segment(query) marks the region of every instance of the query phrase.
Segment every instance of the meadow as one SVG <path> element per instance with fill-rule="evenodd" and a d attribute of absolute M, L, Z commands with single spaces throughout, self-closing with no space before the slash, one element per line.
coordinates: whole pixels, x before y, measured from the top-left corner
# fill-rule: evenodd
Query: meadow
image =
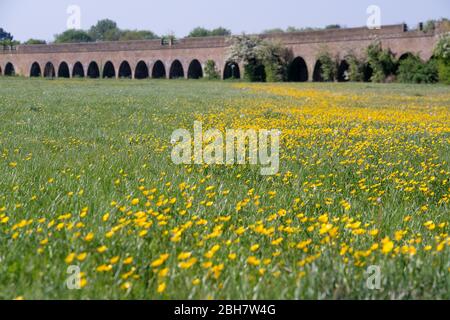
<path fill-rule="evenodd" d="M 261 84 L 175 80 L 49 80 L 0 77 L 0 299 L 450 299 L 450 164 L 450 87 L 437 85 L 284 83 L 280 84 Z M 281 129 L 280 172 L 275 176 L 262 176 L 257 165 L 174 165 L 170 159 L 172 131 L 181 128 L 191 129 L 196 119 L 211 128 Z M 81 273 L 80 290 L 69 290 L 67 284 L 69 266 L 79 266 Z M 379 289 L 367 287 L 369 266 L 380 268 Z"/>

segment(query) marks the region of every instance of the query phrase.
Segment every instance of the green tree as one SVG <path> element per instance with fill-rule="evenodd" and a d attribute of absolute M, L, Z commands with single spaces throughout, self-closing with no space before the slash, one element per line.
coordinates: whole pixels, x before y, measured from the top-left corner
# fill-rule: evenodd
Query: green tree
<path fill-rule="evenodd" d="M 318 62 L 319 60 L 321 64 L 321 76 L 324 81 L 334 81 L 337 77 L 337 62 L 335 58 L 333 58 L 331 54 L 325 49 L 323 49 L 319 54 L 317 58 Z"/>
<path fill-rule="evenodd" d="M 88 42 L 92 42 L 93 40 L 89 34 L 85 31 L 81 30 L 70 29 L 60 34 L 55 35 L 55 43 L 69 43 Z"/>
<path fill-rule="evenodd" d="M 214 60 L 207 60 L 205 66 L 205 74 L 207 79 L 211 80 L 220 79 L 220 75 L 216 67 L 216 64 Z"/>
<path fill-rule="evenodd" d="M 386 49 L 382 50 L 381 42 L 377 42 L 373 43 L 367 48 L 367 52 L 368 62 L 373 71 L 371 81 L 376 82 L 384 82 L 388 76 L 394 75 L 396 70 L 396 62 L 394 56 L 390 50 Z"/>
<path fill-rule="evenodd" d="M 437 61 L 439 80 L 444 83 L 450 84 L 450 33 L 442 35 L 436 46 L 434 50 L 434 56 Z"/>
<path fill-rule="evenodd" d="M 13 41 L 13 36 L 5 30 L 2 28 L 0 28 L 0 41 L 4 41 L 6 40 Z"/>
<path fill-rule="evenodd" d="M 399 62 L 398 73 L 397 81 L 404 83 L 434 83 L 438 81 L 438 69 L 435 61 L 431 60 L 428 62 L 423 62 L 418 55 L 411 55 Z"/>
<path fill-rule="evenodd" d="M 46 44 L 46 41 L 44 40 L 34 39 L 32 38 L 23 43 L 27 45 L 35 45 L 42 44 Z"/>
<path fill-rule="evenodd" d="M 337 24 L 330 24 L 332 25 L 328 25 L 324 28 L 327 30 L 334 29 L 340 29 L 342 28 L 341 25 Z"/>
<path fill-rule="evenodd" d="M 197 27 L 191 31 L 188 36 L 189 37 L 205 37 L 210 36 L 210 32 L 209 30 L 202 27 Z"/>
<path fill-rule="evenodd" d="M 349 80 L 352 81 L 357 82 L 361 82 L 365 80 L 366 68 L 366 62 L 362 59 L 361 59 L 353 53 L 351 53 L 347 55 L 345 59 L 349 65 L 348 74 L 349 72 Z"/>
<path fill-rule="evenodd" d="M 269 34 L 284 33 L 284 30 L 280 28 L 274 28 L 270 29 L 267 29 L 262 32 L 264 34 Z"/>
<path fill-rule="evenodd" d="M 263 62 L 259 54 L 259 47 L 263 41 L 259 37 L 244 35 L 239 36 L 235 36 L 230 39 L 231 43 L 228 54 L 228 61 L 232 61 L 237 63 L 242 62 L 244 63 L 244 76 L 246 80 L 254 82 L 260 81 L 265 81 L 266 77 Z"/>
<path fill-rule="evenodd" d="M 120 34 L 119 40 L 121 41 L 138 40 L 147 40 L 158 39 L 157 35 L 151 31 L 143 30 L 122 30 Z"/>
<path fill-rule="evenodd" d="M 265 40 L 259 45 L 257 54 L 259 58 L 263 63 L 266 76 L 266 81 L 273 82 L 280 82 L 286 80 L 289 61 L 293 60 L 292 59 L 292 55 L 289 50 L 280 43 L 275 41 Z"/>
<path fill-rule="evenodd" d="M 210 31 L 210 35 L 213 36 L 229 36 L 231 35 L 231 31 L 228 29 L 222 27 L 218 27 Z"/>
<path fill-rule="evenodd" d="M 117 23 L 109 19 L 104 19 L 99 21 L 98 21 L 96 25 L 92 26 L 89 30 L 89 36 L 95 41 L 114 41 L 119 40 L 121 32 L 117 25 Z"/>

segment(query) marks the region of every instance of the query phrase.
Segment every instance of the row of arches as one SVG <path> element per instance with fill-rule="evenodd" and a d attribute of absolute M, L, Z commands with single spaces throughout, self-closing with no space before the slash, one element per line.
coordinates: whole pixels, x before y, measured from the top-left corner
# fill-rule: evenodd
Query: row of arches
<path fill-rule="evenodd" d="M 111 61 L 106 62 L 101 72 L 98 64 L 93 60 L 85 71 L 81 62 L 76 62 L 73 67 L 71 74 L 69 66 L 66 62 L 61 62 L 57 70 L 51 61 L 46 63 L 42 71 L 40 64 L 35 62 L 31 65 L 30 72 L 30 77 L 42 77 L 53 78 L 57 76 L 61 78 L 66 78 L 75 77 L 81 78 L 85 77 L 92 78 L 116 78 L 116 69 L 114 65 Z M 159 60 L 154 63 L 152 70 L 150 70 L 144 61 L 139 61 L 136 66 L 134 76 L 136 79 L 157 78 L 167 78 L 166 68 L 163 61 Z M 288 81 L 293 82 L 306 82 L 309 78 L 309 74 L 306 62 L 302 57 L 296 57 L 291 63 L 288 72 Z M 227 62 L 224 68 L 223 79 L 241 79 L 241 74 L 239 65 L 233 62 Z M 189 79 L 199 79 L 203 77 L 203 69 L 201 63 L 195 58 L 190 64 L 186 74 Z M 175 60 L 170 67 L 169 74 L 169 79 L 185 78 L 185 71 L 182 64 L 179 60 Z M 342 60 L 338 67 L 337 80 L 341 82 L 348 81 L 348 73 L 349 65 L 346 60 Z M 123 61 L 119 67 L 117 76 L 120 78 L 132 78 L 132 70 L 130 65 L 127 61 Z M 322 77 L 322 66 L 320 61 L 317 61 L 314 68 L 312 80 L 316 82 L 320 82 L 324 80 Z M 15 76 L 15 69 L 12 63 L 7 63 L 3 73 L 0 66 L 0 74 L 7 76 Z M 369 69 L 365 76 L 366 80 L 370 79 L 371 73 Z M 406 58 L 409 55 L 402 55 L 399 60 Z"/>
<path fill-rule="evenodd" d="M 57 76 L 63 78 L 77 77 L 100 78 L 131 78 L 133 77 L 132 69 L 128 61 L 123 61 L 117 70 L 112 61 L 107 61 L 101 69 L 97 62 L 93 61 L 89 63 L 87 70 L 84 70 L 84 65 L 80 62 L 76 62 L 73 67 L 71 74 L 69 66 L 66 62 L 61 62 L 57 69 L 52 62 L 47 62 L 42 70 L 38 62 L 34 62 L 30 68 L 30 77 L 39 77 L 43 76 L 48 78 L 52 78 Z M 194 59 L 190 63 L 186 74 L 182 64 L 179 60 L 174 60 L 171 65 L 168 74 L 167 74 L 165 64 L 160 60 L 155 62 L 150 70 L 147 64 L 142 60 L 137 63 L 134 74 L 134 79 L 159 78 L 167 78 L 167 75 L 172 79 L 183 78 L 187 75 L 187 79 L 199 79 L 204 76 L 202 66 L 198 59 Z M 240 73 L 239 66 L 235 63 L 227 63 L 224 70 L 224 79 L 233 78 L 240 78 Z"/>

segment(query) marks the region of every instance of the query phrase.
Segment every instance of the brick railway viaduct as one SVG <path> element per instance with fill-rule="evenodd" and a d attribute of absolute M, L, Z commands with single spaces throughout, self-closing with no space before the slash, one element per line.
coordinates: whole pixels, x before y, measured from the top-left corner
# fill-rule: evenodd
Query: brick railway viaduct
<path fill-rule="evenodd" d="M 225 37 L 208 37 L 204 38 L 188 38 L 167 42 L 159 40 L 89 43 L 36 45 L 20 45 L 14 48 L 0 50 L 0 75 L 18 75 L 28 77 L 64 77 L 117 78 L 121 77 L 137 79 L 152 78 L 183 78 L 196 79 L 202 77 L 206 61 L 211 60 L 215 61 L 218 70 L 224 79 L 233 77 L 238 78 L 243 76 L 243 66 L 226 61 L 229 43 Z M 319 63 L 316 56 L 325 49 L 340 60 L 339 72 L 343 74 L 348 66 L 345 60 L 346 55 L 352 52 L 358 55 L 362 55 L 366 47 L 378 39 L 384 48 L 388 48 L 400 59 L 410 53 L 417 54 L 424 60 L 430 59 L 440 33 L 438 25 L 436 30 L 425 32 L 420 29 L 408 31 L 405 24 L 382 26 L 381 29 L 373 30 L 366 28 L 337 29 L 306 32 L 260 35 L 260 37 L 275 39 L 290 49 L 293 55 L 293 60 L 290 67 L 291 81 L 320 81 Z"/>

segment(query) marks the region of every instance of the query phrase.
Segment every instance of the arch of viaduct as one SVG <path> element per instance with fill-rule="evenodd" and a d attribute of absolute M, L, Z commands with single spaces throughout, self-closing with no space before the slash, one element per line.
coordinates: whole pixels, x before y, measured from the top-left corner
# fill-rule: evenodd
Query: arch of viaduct
<path fill-rule="evenodd" d="M 228 62 L 227 57 L 229 43 L 225 37 L 208 37 L 206 38 L 189 38 L 167 43 L 161 40 L 64 44 L 36 45 L 21 45 L 14 49 L 0 50 L 0 75 L 19 75 L 27 77 L 48 77 L 133 78 L 137 79 L 152 78 L 185 78 L 196 79 L 203 76 L 205 63 L 212 59 L 223 78 L 239 78 L 243 76 L 243 66 Z M 384 48 L 388 48 L 399 58 L 410 53 L 417 54 L 424 60 L 430 59 L 440 33 L 438 29 L 427 32 L 420 30 L 408 31 L 405 24 L 384 26 L 377 30 L 362 28 L 341 29 L 306 32 L 259 35 L 263 38 L 272 38 L 282 43 L 292 52 L 293 60 L 289 73 L 291 81 L 308 81 L 319 80 L 315 75 L 318 65 L 317 57 L 320 52 L 327 50 L 341 61 L 340 69 L 344 70 L 346 66 L 345 58 L 350 52 L 361 56 L 366 48 L 376 40 L 379 40 Z"/>

